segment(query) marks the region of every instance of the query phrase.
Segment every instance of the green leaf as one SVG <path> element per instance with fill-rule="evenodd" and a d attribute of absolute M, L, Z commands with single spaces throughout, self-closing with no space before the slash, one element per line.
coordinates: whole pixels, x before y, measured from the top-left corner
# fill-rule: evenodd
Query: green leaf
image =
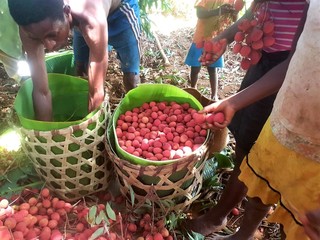
<path fill-rule="evenodd" d="M 88 220 L 89 224 L 92 224 L 90 225 L 94 224 L 97 212 L 97 206 L 92 206 L 89 210 Z"/>
<path fill-rule="evenodd" d="M 229 168 L 233 168 L 234 166 L 232 161 L 229 157 L 225 155 L 220 153 L 216 153 L 214 156 L 218 163 L 218 167 L 217 167 L 218 169 L 225 168 L 223 169 Z"/>
<path fill-rule="evenodd" d="M 104 227 L 102 227 L 98 228 L 90 237 L 89 240 L 94 240 L 105 233 Z"/>
<path fill-rule="evenodd" d="M 130 185 L 129 191 L 130 189 L 130 195 L 132 207 L 134 206 L 135 199 L 135 195 L 134 191 Z"/>
<path fill-rule="evenodd" d="M 168 226 L 170 230 L 174 230 L 178 224 L 179 217 L 172 212 L 167 219 L 168 219 L 167 224 L 168 222 Z"/>
<path fill-rule="evenodd" d="M 116 215 L 113 209 L 112 209 L 110 204 L 108 203 L 107 202 L 106 207 L 107 216 L 114 221 L 116 221 Z"/>
<path fill-rule="evenodd" d="M 41 188 L 44 184 L 44 182 L 40 179 L 38 174 L 35 171 L 33 165 L 29 164 L 31 165 L 24 165 L 22 169 L 22 167 L 16 168 L 10 171 L 5 175 L 0 176 L 0 196 L 7 198 L 11 198 L 9 197 L 14 194 L 19 193 L 26 188 Z"/>
<path fill-rule="evenodd" d="M 164 205 L 165 208 L 169 208 L 174 206 L 175 204 L 176 203 L 172 200 L 169 199 L 165 200 L 161 200 L 161 204 Z"/>
<path fill-rule="evenodd" d="M 198 233 L 192 231 L 191 236 L 188 232 L 188 236 L 189 238 L 187 239 L 192 240 L 203 240 L 206 238 L 204 236 Z"/>
<path fill-rule="evenodd" d="M 109 222 L 106 215 L 104 211 L 100 211 L 98 215 L 99 216 L 97 216 L 95 221 L 96 225 L 98 225 L 102 223 L 102 221 L 106 222 L 108 224 Z"/>
<path fill-rule="evenodd" d="M 205 183 L 208 179 L 210 181 L 214 176 L 216 174 L 216 170 L 218 165 L 217 160 L 216 162 L 215 158 L 210 158 L 212 159 L 208 159 L 205 164 L 202 175 L 203 176 L 203 180 Z"/>
<path fill-rule="evenodd" d="M 210 178 L 205 179 L 203 182 L 203 187 L 205 188 L 209 188 L 220 187 L 221 185 L 221 184 L 218 178 L 217 179 L 217 175 L 213 176 Z"/>

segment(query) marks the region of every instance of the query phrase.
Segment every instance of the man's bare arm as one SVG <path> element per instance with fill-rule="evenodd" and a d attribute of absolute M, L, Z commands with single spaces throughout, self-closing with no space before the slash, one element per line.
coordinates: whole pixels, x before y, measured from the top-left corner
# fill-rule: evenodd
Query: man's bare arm
<path fill-rule="evenodd" d="M 52 121 L 52 106 L 51 93 L 48 84 L 48 80 L 46 71 L 44 45 L 40 41 L 29 38 L 24 31 L 20 29 L 20 35 L 23 47 L 27 54 L 27 60 L 29 64 L 32 79 L 33 83 L 33 94 L 32 92 L 33 99 L 33 103 L 35 114 L 35 119 L 42 121 Z"/>
<path fill-rule="evenodd" d="M 89 16 L 89 24 L 82 29 L 81 30 L 90 50 L 88 70 L 89 84 L 89 103 L 88 108 L 89 112 L 95 110 L 102 102 L 104 98 L 104 82 L 106 77 L 106 73 L 108 65 L 108 52 L 107 54 L 108 37 L 106 16 L 102 7 L 96 11 L 96 13 L 90 18 Z"/>

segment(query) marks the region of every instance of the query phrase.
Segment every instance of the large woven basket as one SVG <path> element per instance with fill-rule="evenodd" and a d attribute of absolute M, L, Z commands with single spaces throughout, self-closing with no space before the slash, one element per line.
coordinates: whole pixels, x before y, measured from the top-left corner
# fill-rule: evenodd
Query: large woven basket
<path fill-rule="evenodd" d="M 104 143 L 106 124 L 108 117 L 106 105 L 96 112 L 94 116 L 78 125 L 71 126 L 63 129 L 48 131 L 38 131 L 21 128 L 21 133 L 23 137 L 22 145 L 25 153 L 31 160 L 37 172 L 45 181 L 48 188 L 62 199 L 72 201 L 77 200 L 87 195 L 107 189 L 111 174 L 112 168 L 112 164 L 106 157 Z"/>
<path fill-rule="evenodd" d="M 196 200 L 199 196 L 202 185 L 202 172 L 205 162 L 208 157 L 209 151 L 208 151 L 213 135 L 209 140 L 189 156 L 175 160 L 173 163 L 157 166 L 150 165 L 148 166 L 143 166 L 134 164 L 126 160 L 119 158 L 112 148 L 112 143 L 108 141 L 106 145 L 106 149 L 109 157 L 114 164 L 117 174 L 120 186 L 120 190 L 123 195 L 128 197 L 132 188 L 135 198 L 135 204 L 144 204 L 147 199 L 152 200 L 156 206 L 164 211 L 174 211 L 178 212 L 188 209 L 192 202 Z M 162 201 L 170 201 L 166 204 Z"/>
<path fill-rule="evenodd" d="M 136 204 L 143 204 L 147 199 L 151 199 L 155 202 L 157 206 L 161 208 L 165 211 L 182 211 L 188 208 L 199 196 L 202 185 L 202 172 L 206 159 L 208 159 L 210 146 L 213 144 L 214 135 L 210 130 L 205 142 L 196 150 L 189 155 L 182 158 L 168 161 L 164 164 L 152 164 L 146 165 L 124 159 L 117 154 L 116 143 L 112 124 L 116 121 L 109 121 L 107 133 L 108 134 L 106 148 L 109 157 L 115 165 L 115 169 L 117 173 L 120 185 L 120 190 L 124 196 L 130 196 L 130 188 L 134 193 Z M 151 100 L 165 101 L 173 97 L 166 91 L 162 99 L 153 99 Z M 130 97 L 136 102 L 138 97 L 131 92 Z M 151 97 L 144 94 L 143 98 L 148 102 Z M 178 102 L 183 100 L 179 99 L 179 94 L 173 98 Z M 183 90 L 174 89 L 173 94 L 178 93 Z M 130 100 L 126 99 L 126 104 L 130 107 Z M 183 93 L 184 99 L 188 99 L 185 94 L 189 93 Z M 152 90 L 150 86 L 147 86 L 146 89 Z M 153 86 L 155 92 L 157 86 Z M 177 87 L 171 86 L 167 88 L 175 88 Z M 157 97 L 162 94 L 156 93 Z M 172 205 L 167 203 L 172 201 Z"/>
<path fill-rule="evenodd" d="M 56 122 L 46 122 L 34 120 L 33 115 L 32 98 L 29 91 L 33 88 L 31 80 L 27 80 L 21 88 L 18 93 L 15 104 L 15 109 L 20 120 L 21 125 L 19 129 L 22 136 L 22 146 L 24 151 L 34 165 L 36 171 L 44 180 L 48 188 L 60 198 L 71 201 L 77 200 L 87 195 L 104 190 L 108 187 L 109 180 L 113 172 L 112 167 L 112 163 L 106 158 L 105 149 L 105 140 L 107 123 L 111 114 L 108 99 L 106 99 L 97 110 L 91 113 L 87 114 L 88 83 L 87 81 L 70 76 L 58 74 L 51 74 L 49 77 L 49 84 L 52 88 L 53 108 L 54 114 L 59 116 L 60 121 Z M 69 116 L 75 116 L 80 117 L 73 120 Z M 67 88 L 72 89 L 69 94 Z M 68 120 L 63 120 L 62 115 Z M 75 92 L 74 96 L 71 92 Z"/>

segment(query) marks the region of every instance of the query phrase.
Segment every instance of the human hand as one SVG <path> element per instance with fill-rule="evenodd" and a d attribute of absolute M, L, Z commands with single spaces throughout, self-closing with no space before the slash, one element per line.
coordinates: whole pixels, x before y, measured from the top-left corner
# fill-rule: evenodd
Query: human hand
<path fill-rule="evenodd" d="M 228 126 L 230 123 L 236 111 L 235 110 L 228 100 L 228 98 L 226 98 L 226 99 L 215 102 L 203 108 L 199 113 L 204 113 L 208 114 L 209 113 L 213 113 L 222 112 L 224 115 L 224 120 L 222 123 L 214 122 L 214 125 L 210 124 L 208 124 L 208 127 L 212 129 L 222 129 Z"/>
<path fill-rule="evenodd" d="M 219 40 L 216 38 L 215 38 L 210 41 L 207 41 L 204 43 L 203 52 L 199 60 L 203 66 L 208 66 L 212 64 L 218 60 L 224 53 L 226 51 L 227 45 L 227 39 L 224 38 Z"/>
<path fill-rule="evenodd" d="M 301 216 L 300 219 L 304 227 L 305 232 L 308 237 L 312 240 L 319 240 L 320 238 L 320 209 L 317 209 L 317 210 L 306 212 L 305 215 Z"/>
<path fill-rule="evenodd" d="M 104 95 L 104 91 L 100 92 L 102 91 L 97 91 L 92 94 L 89 94 L 89 95 L 88 112 L 90 113 L 92 112 L 100 106 L 103 101 L 105 96 Z"/>

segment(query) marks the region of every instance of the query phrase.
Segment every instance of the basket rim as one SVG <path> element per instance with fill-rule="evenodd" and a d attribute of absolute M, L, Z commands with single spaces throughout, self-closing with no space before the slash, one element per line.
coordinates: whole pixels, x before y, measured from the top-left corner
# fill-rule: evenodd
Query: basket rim
<path fill-rule="evenodd" d="M 178 162 L 181 158 L 168 160 L 154 161 L 135 156 L 131 154 L 128 153 L 119 146 L 119 143 L 117 138 L 116 135 L 114 139 L 115 145 L 115 152 L 120 151 L 121 155 L 127 154 L 132 157 L 136 160 L 128 159 L 125 160 L 128 161 L 132 163 L 137 165 L 137 164 L 141 165 L 146 166 L 152 165 L 157 166 L 165 165 Z M 177 87 L 173 85 L 167 84 L 152 84 L 154 88 L 154 86 L 159 86 L 167 88 L 171 88 L 181 92 L 183 92 L 191 98 L 188 98 L 193 100 L 195 105 L 200 109 L 197 110 L 199 110 L 204 107 L 203 106 L 198 99 L 188 92 L 183 89 Z M 107 134 L 109 135 L 109 127 L 114 133 L 115 131 L 115 125 L 116 121 L 115 116 L 114 114 L 118 113 L 118 112 L 121 107 L 121 102 L 123 102 L 123 98 L 116 108 L 110 120 L 110 124 L 111 124 L 108 128 Z M 209 129 L 205 141 L 199 148 L 204 145 L 208 143 L 210 140 L 210 131 Z M 141 84 L 139 89 L 145 88 L 146 92 L 151 85 L 149 84 Z M 124 97 L 132 96 L 135 90 L 137 92 L 137 88 L 132 90 Z M 191 153 L 198 151 L 196 150 Z M 109 141 L 110 137 L 108 137 Z"/>

